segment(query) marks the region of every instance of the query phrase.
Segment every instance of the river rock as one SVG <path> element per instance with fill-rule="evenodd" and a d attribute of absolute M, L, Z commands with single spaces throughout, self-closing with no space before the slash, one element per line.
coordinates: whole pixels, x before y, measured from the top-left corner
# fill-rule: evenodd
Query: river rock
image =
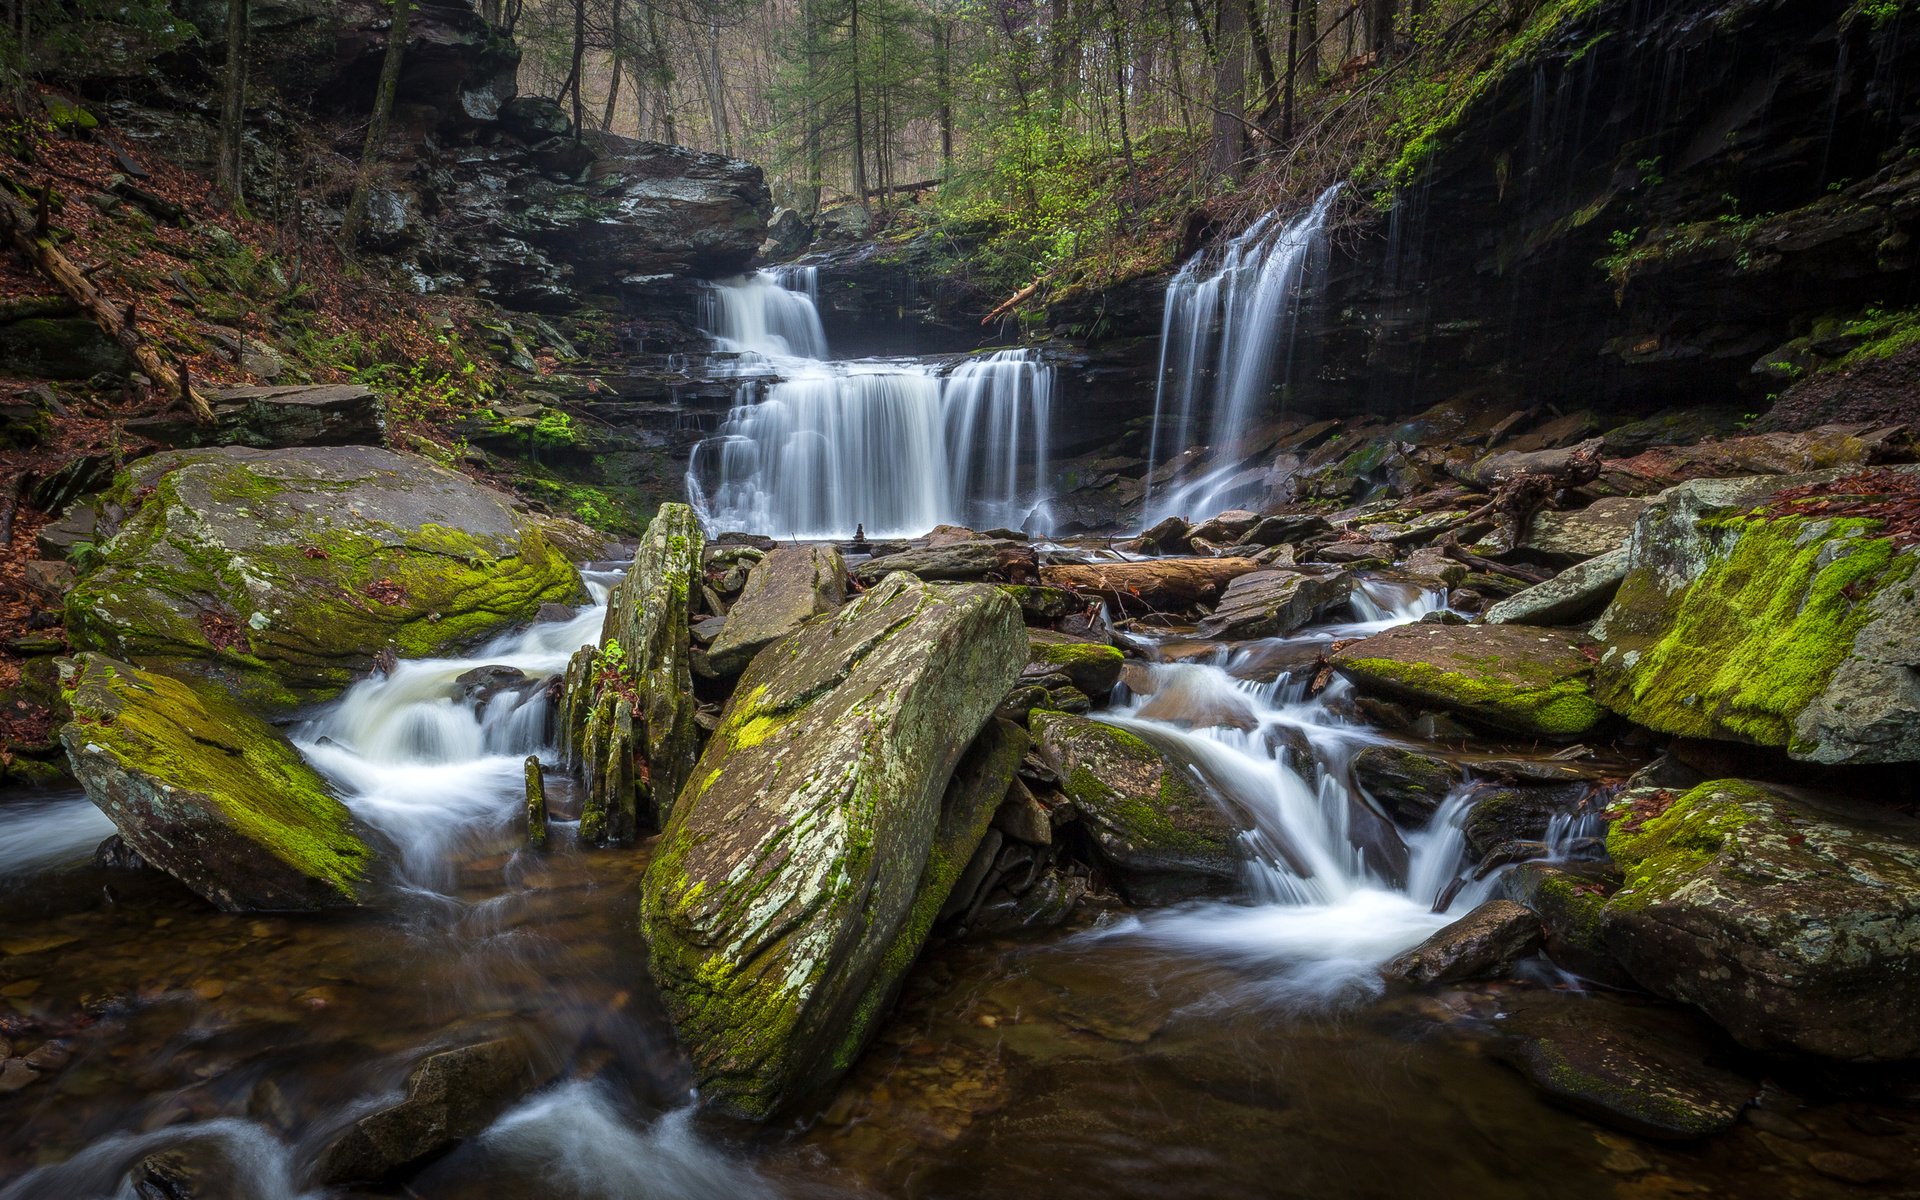
<path fill-rule="evenodd" d="M 1106 697 L 1120 679 L 1125 657 L 1118 648 L 1102 643 L 1082 640 L 1066 635 L 1043 630 L 1028 630 L 1029 659 L 1023 675 L 1038 677 L 1056 673 L 1065 675 L 1074 687 L 1090 697 Z"/>
<path fill-rule="evenodd" d="M 450 1149 L 458 1141 L 481 1132 L 510 1105 L 541 1082 L 522 1045 L 512 1039 L 503 1038 L 430 1054 L 408 1076 L 404 1099 L 355 1120 L 321 1152 L 314 1179 L 325 1186 L 387 1180 Z"/>
<path fill-rule="evenodd" d="M 111 499 L 130 512 L 66 600 L 67 627 L 75 646 L 183 674 L 213 678 L 259 707 L 285 707 L 327 697 L 370 670 L 390 642 L 406 657 L 448 652 L 530 619 L 542 603 L 577 599 L 580 577 L 534 522 L 512 508 L 507 497 L 428 461 L 375 448 L 352 446 L 265 451 L 239 447 L 164 452 L 134 463 Z"/>
<path fill-rule="evenodd" d="M 1183 767 L 1132 731 L 1090 719 L 1044 710 L 1031 713 L 1029 725 L 1043 761 L 1061 776 L 1062 787 L 1080 815 L 1100 855 L 1131 902 L 1156 905 L 1230 890 L 1239 878 L 1238 828 Z"/>
<path fill-rule="evenodd" d="M 1825 764 L 1920 761 L 1920 549 L 1916 549 L 1915 513 L 1920 513 L 1920 466 L 1755 479 L 1703 480 L 1678 486 L 1647 507 L 1628 545 L 1628 573 L 1594 634 L 1606 644 L 1596 671 L 1599 698 L 1618 713 L 1660 732 L 1783 747 L 1791 757 Z"/>
<path fill-rule="evenodd" d="M 846 567 L 838 551 L 828 545 L 788 546 L 770 552 L 752 566 L 738 600 L 728 609 L 725 625 L 706 652 L 706 665 L 713 675 L 726 678 L 743 670 L 752 657 L 767 645 L 793 632 L 806 619 L 836 610 L 846 599 Z"/>
<path fill-rule="evenodd" d="M 1026 659 L 1027 641 L 1017 605 L 995 588 L 932 586 L 900 572 L 758 654 L 743 675 L 663 834 L 644 878 L 641 918 L 652 971 L 706 1096 L 732 1111 L 759 1119 L 818 1091 L 850 1066 L 873 1031 L 1004 793 L 978 798 L 982 813 L 941 811 L 958 760 L 1006 693 Z"/>
<path fill-rule="evenodd" d="M 1529 909 L 1510 900 L 1496 899 L 1486 902 L 1385 964 L 1380 971 L 1389 979 L 1420 986 L 1463 981 L 1505 974 L 1517 961 L 1533 953 L 1542 942 L 1541 918 Z"/>
<path fill-rule="evenodd" d="M 1029 624 L 1047 625 L 1086 610 L 1091 606 L 1075 593 L 1063 588 L 1030 585 L 998 584 L 999 588 L 1016 600 Z"/>
<path fill-rule="evenodd" d="M 1688 1013 L 1610 997 L 1569 995 L 1534 991 L 1506 1001 L 1493 1050 L 1552 1101 L 1602 1123 L 1642 1137 L 1676 1141 L 1695 1140 L 1729 1130 L 1760 1089 L 1753 1081 L 1713 1064 L 1720 1048 Z"/>
<path fill-rule="evenodd" d="M 59 733 L 78 780 L 141 860 L 168 873 L 225 911 L 310 910 L 356 905 L 363 897 L 372 856 L 350 812 L 282 736 L 217 689 L 202 689 L 93 654 L 76 656 L 65 681 L 74 717 Z"/>
<path fill-rule="evenodd" d="M 985 579 L 998 568 L 1002 547 L 1011 545 L 981 538 L 933 546 L 920 547 L 872 558 L 854 567 L 854 575 L 864 586 L 871 586 L 895 571 L 904 571 L 929 581 L 976 581 Z"/>
<path fill-rule="evenodd" d="M 240 387 L 215 390 L 207 396 L 216 420 L 207 426 L 184 417 L 164 415 L 128 422 L 128 431 L 170 447 L 224 446 L 237 445 L 262 449 L 340 445 L 385 445 L 386 431 L 382 406 L 373 392 L 362 386 L 337 384 L 281 387 Z"/>
<path fill-rule="evenodd" d="M 1658 995 L 1696 1005 L 1744 1045 L 1772 1052 L 1796 1052 L 1856 1063 L 1920 1058 L 1920 972 L 1915 969 L 1920 937 L 1920 821 L 1892 809 L 1742 780 L 1716 780 L 1679 794 L 1652 788 L 1628 792 L 1617 800 L 1606 845 L 1625 877 L 1600 914 L 1605 943 L 1636 981 Z"/>
<path fill-rule="evenodd" d="M 1505 844 L 1538 842 L 1544 838 L 1554 816 L 1574 811 L 1593 794 L 1593 788 L 1583 781 L 1561 785 L 1535 786 L 1492 784 L 1478 786 L 1472 798 L 1472 806 L 1461 824 L 1468 854 L 1475 860 L 1483 860 Z"/>
<path fill-rule="evenodd" d="M 1509 625 L 1448 626 L 1416 623 L 1397 627 L 1345 647 L 1331 658 L 1332 666 L 1364 690 L 1454 714 L 1481 726 L 1534 736 L 1572 737 L 1591 729 L 1606 714 L 1591 694 L 1591 663 L 1570 634 L 1559 630 Z"/>
<path fill-rule="evenodd" d="M 1198 633 L 1200 637 L 1239 639 L 1285 636 L 1347 604 L 1352 590 L 1352 576 L 1344 571 L 1316 572 L 1306 568 L 1260 570 L 1240 575 L 1229 583 L 1214 613 L 1199 624 Z"/>
<path fill-rule="evenodd" d="M 1569 972 L 1611 987 L 1630 988 L 1636 985 L 1605 945 L 1600 917 L 1610 893 L 1619 886 L 1619 871 L 1609 862 L 1550 863 L 1521 861 L 1501 876 L 1500 885 L 1506 896 L 1537 913 L 1545 932 L 1544 950 L 1551 961 Z"/>
<path fill-rule="evenodd" d="M 580 836 L 587 844 L 629 843 L 644 825 L 660 828 L 692 768 L 698 745 L 691 668 L 690 616 L 702 558 L 703 536 L 698 520 L 687 504 L 663 504 L 647 529 L 627 573 L 611 594 L 598 646 L 582 648 L 570 662 L 564 679 L 558 724 L 568 766 L 580 772 L 584 784 Z"/>
<path fill-rule="evenodd" d="M 1424 827 L 1447 797 L 1464 782 L 1465 776 L 1458 766 L 1446 760 L 1400 745 L 1376 745 L 1365 747 L 1354 756 L 1352 764 L 1355 780 L 1363 790 L 1398 822 L 1412 828 Z"/>
<path fill-rule="evenodd" d="M 1520 544 L 1521 549 L 1562 559 L 1587 559 L 1623 548 L 1648 500 L 1634 497 L 1602 497 L 1585 508 L 1563 512 L 1549 509 L 1536 514 L 1530 522 L 1527 535 Z"/>
<path fill-rule="evenodd" d="M 1217 601 L 1232 579 L 1257 569 L 1258 564 L 1247 558 L 1172 558 L 1148 561 L 1051 564 L 1040 568 L 1044 585 L 1096 593 L 1123 611 L 1138 612 L 1142 608 L 1164 612 L 1177 611 Z"/>
<path fill-rule="evenodd" d="M 1565 624 L 1596 616 L 1604 610 L 1617 591 L 1628 570 L 1628 553 L 1623 545 L 1588 559 L 1563 571 L 1546 581 L 1523 590 L 1489 607 L 1483 616 L 1484 623 L 1552 626 Z"/>

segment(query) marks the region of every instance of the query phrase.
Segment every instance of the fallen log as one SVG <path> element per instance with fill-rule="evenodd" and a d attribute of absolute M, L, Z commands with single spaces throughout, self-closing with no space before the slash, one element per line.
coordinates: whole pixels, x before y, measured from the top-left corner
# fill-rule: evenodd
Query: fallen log
<path fill-rule="evenodd" d="M 1172 558 L 1127 562 L 1046 565 L 1039 568 L 1042 585 L 1096 593 L 1122 610 L 1144 608 L 1165 613 L 1216 602 L 1231 580 L 1260 568 L 1251 558 L 1222 558 Z"/>
<path fill-rule="evenodd" d="M 131 309 L 123 309 L 98 291 L 84 271 L 61 251 L 34 212 L 14 197 L 6 186 L 0 184 L 0 233 L 41 272 L 128 352 L 143 373 L 164 393 L 184 402 L 201 424 L 211 424 L 215 417 L 206 399 L 194 390 L 183 372 L 176 370 L 140 332 L 131 317 Z"/>
<path fill-rule="evenodd" d="M 989 313 L 980 323 L 984 326 L 990 324 L 1035 294 L 1041 285 L 1037 280 L 1016 293 Z"/>

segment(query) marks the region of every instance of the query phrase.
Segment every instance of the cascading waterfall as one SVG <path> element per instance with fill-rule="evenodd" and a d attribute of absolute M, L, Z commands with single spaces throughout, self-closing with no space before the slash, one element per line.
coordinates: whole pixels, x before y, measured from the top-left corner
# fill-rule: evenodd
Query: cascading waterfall
<path fill-rule="evenodd" d="M 1238 961 L 1262 972 L 1270 999 L 1313 1004 L 1369 994 L 1378 989 L 1377 966 L 1487 899 L 1495 880 L 1463 880 L 1466 859 L 1461 821 L 1473 802 L 1469 788 L 1450 796 L 1423 831 L 1401 832 L 1350 785 L 1348 765 L 1359 748 L 1388 740 L 1335 711 L 1346 686 L 1337 681 L 1318 697 L 1307 697 L 1307 681 L 1283 675 L 1268 683 L 1236 679 L 1233 668 L 1285 638 L 1245 644 L 1214 662 L 1158 663 L 1147 667 L 1147 688 L 1099 718 L 1148 738 L 1188 767 L 1196 783 L 1245 820 L 1246 884 L 1253 903 L 1209 903 L 1141 915 L 1099 936 L 1138 936 L 1182 950 Z M 1313 638 L 1363 636 L 1416 618 L 1439 606 L 1439 596 L 1372 585 L 1355 593 L 1356 623 L 1313 630 Z M 1304 743 L 1311 755 L 1289 752 Z"/>
<path fill-rule="evenodd" d="M 1169 515 L 1208 516 L 1232 503 L 1240 472 L 1243 436 L 1269 397 L 1277 360 L 1281 379 L 1285 379 L 1299 301 L 1325 260 L 1325 222 L 1340 188 L 1339 184 L 1323 193 L 1308 212 L 1289 224 L 1270 214 L 1230 241 L 1218 258 L 1204 253 L 1189 260 L 1167 287 L 1144 513 L 1149 523 Z M 1151 482 L 1157 466 L 1195 444 L 1201 415 L 1209 415 L 1204 445 L 1209 449 L 1205 469 L 1191 476 L 1184 470 L 1156 494 Z"/>
<path fill-rule="evenodd" d="M 860 527 L 873 536 L 914 536 L 942 523 L 1046 529 L 1046 489 L 1053 369 L 1026 350 L 1003 350 L 963 361 L 946 371 L 937 363 L 886 359 L 828 362 L 817 307 L 817 279 L 812 268 L 785 268 L 709 289 L 704 313 L 718 349 L 740 354 L 738 402 L 717 434 L 696 446 L 687 471 L 688 496 L 710 527 L 798 538 L 844 538 Z"/>

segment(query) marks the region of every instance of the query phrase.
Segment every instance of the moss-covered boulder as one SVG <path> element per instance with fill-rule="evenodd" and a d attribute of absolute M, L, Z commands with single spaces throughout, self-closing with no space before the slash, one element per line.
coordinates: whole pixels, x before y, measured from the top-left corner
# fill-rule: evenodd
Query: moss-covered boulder
<path fill-rule="evenodd" d="M 706 1096 L 734 1112 L 760 1119 L 813 1094 L 849 1068 L 867 1042 L 1002 797 L 967 789 L 969 812 L 946 811 L 943 800 L 961 757 L 1017 676 L 1028 649 L 1018 605 L 988 586 L 932 586 L 896 573 L 840 609 L 764 649 L 749 665 L 668 823 L 644 878 L 641 917 L 654 977 Z"/>
<path fill-rule="evenodd" d="M 1596 671 L 1600 700 L 1635 722 L 1666 733 L 1740 741 L 1784 749 L 1793 757 L 1822 763 L 1920 761 L 1920 466 L 1741 480 L 1704 480 L 1674 488 L 1644 512 L 1628 545 L 1628 571 L 1594 635 L 1606 644 Z"/>
<path fill-rule="evenodd" d="M 728 610 L 724 627 L 706 652 L 706 666 L 713 675 L 727 677 L 739 673 L 759 650 L 794 631 L 805 620 L 837 609 L 846 600 L 846 568 L 840 553 L 829 545 L 780 547 L 768 553 L 751 567 L 737 601 Z"/>
<path fill-rule="evenodd" d="M 350 813 L 283 737 L 216 688 L 203 689 L 94 654 L 80 654 L 69 667 L 66 684 L 73 717 L 59 734 L 78 780 L 140 858 L 170 875 L 226 911 L 311 910 L 355 905 L 364 892 L 372 855 Z"/>
<path fill-rule="evenodd" d="M 626 844 L 644 827 L 660 828 L 693 766 L 698 747 L 691 668 L 690 620 L 701 570 L 704 536 L 689 505 L 663 504 L 643 536 L 625 577 L 611 594 L 598 646 L 581 648 L 570 663 L 563 683 L 559 725 L 567 764 L 581 775 L 584 785 L 580 839 L 589 844 Z"/>
<path fill-rule="evenodd" d="M 1239 828 L 1187 769 L 1131 729 L 1064 713 L 1038 710 L 1030 715 L 1029 727 L 1042 758 L 1060 775 L 1064 790 L 1080 814 L 1102 860 L 1129 899 L 1136 903 L 1158 904 L 1231 890 L 1240 877 Z"/>
<path fill-rule="evenodd" d="M 1065 675 L 1074 687 L 1089 697 L 1104 698 L 1120 679 L 1125 657 L 1119 649 L 1111 645 L 1044 630 L 1028 630 L 1029 659 L 1023 675 L 1040 679 L 1050 675 Z"/>
<path fill-rule="evenodd" d="M 1571 634 L 1559 630 L 1511 625 L 1447 625 L 1416 623 L 1397 627 L 1347 646 L 1332 656 L 1332 666 L 1362 689 L 1459 716 L 1482 727 L 1541 737 L 1574 737 L 1592 728 L 1606 713 L 1592 696 L 1591 663 Z"/>
<path fill-rule="evenodd" d="M 1624 792 L 1612 810 L 1607 845 L 1625 878 L 1599 914 L 1605 945 L 1636 981 L 1658 995 L 1696 1005 L 1746 1046 L 1859 1062 L 1920 1059 L 1920 821 L 1881 806 L 1835 800 L 1740 780 L 1718 780 L 1680 794 L 1651 788 Z"/>
<path fill-rule="evenodd" d="M 466 646 L 532 617 L 541 603 L 579 599 L 581 586 L 576 570 L 503 495 L 422 459 L 375 448 L 348 446 L 268 451 L 226 448 L 166 452 L 140 461 L 117 483 L 113 499 L 128 515 L 67 598 L 67 625 L 75 645 L 174 673 L 218 680 L 258 707 L 285 707 L 330 696 L 367 671 L 390 642 L 405 656 L 426 656 Z"/>

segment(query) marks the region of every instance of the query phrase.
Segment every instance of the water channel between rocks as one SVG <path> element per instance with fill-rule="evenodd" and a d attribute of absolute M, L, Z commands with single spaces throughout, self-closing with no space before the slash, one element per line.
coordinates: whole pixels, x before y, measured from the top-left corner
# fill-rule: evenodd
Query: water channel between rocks
<path fill-rule="evenodd" d="M 603 608 L 531 628 L 464 659 L 409 662 L 350 691 L 294 730 L 300 749 L 400 851 L 398 875 L 368 910 L 329 918 L 219 915 L 159 872 L 107 871 L 87 864 L 108 826 L 82 797 L 46 801 L 0 848 L 0 996 L 6 1011 L 61 1033 L 74 1061 L 40 1086 L 0 1097 L 0 1198 L 130 1196 L 127 1169 L 158 1149 L 209 1157 L 260 1200 L 333 1194 L 305 1183 L 329 1135 L 396 1092 L 422 1051 L 503 1035 L 521 1040 L 546 1083 L 397 1193 L 426 1197 L 1081 1196 L 1829 1195 L 1849 1189 L 1803 1169 L 1791 1143 L 1748 1126 L 1698 1148 L 1667 1147 L 1614 1134 L 1545 1103 L 1494 1053 L 1511 1020 L 1687 1021 L 1677 1013 L 1581 987 L 1547 968 L 1524 980 L 1383 999 L 1376 966 L 1487 896 L 1495 878 L 1460 881 L 1462 795 L 1445 804 L 1426 831 L 1404 834 L 1405 861 L 1365 852 L 1340 764 L 1379 734 L 1338 714 L 1339 685 L 1315 698 L 1280 668 L 1292 650 L 1387 627 L 1434 607 L 1437 598 L 1375 580 L 1356 592 L 1356 621 L 1238 646 L 1136 640 L 1142 671 L 1102 717 L 1161 743 L 1246 824 L 1247 870 L 1239 899 L 1131 913 L 1110 905 L 1065 930 L 937 944 L 923 956 L 880 1039 L 814 1120 L 753 1131 L 698 1114 L 686 1064 L 651 991 L 633 912 L 647 853 L 578 852 L 563 824 L 546 856 L 520 850 L 521 759 L 545 746 L 546 689 L 532 686 L 475 700 L 456 679 L 476 666 L 507 665 L 548 677 L 598 631 Z M 1865 1105 L 1805 1110 L 1797 1127 L 1843 1143 L 1876 1117 Z M 588 573 L 600 597 L 615 574 Z"/>

